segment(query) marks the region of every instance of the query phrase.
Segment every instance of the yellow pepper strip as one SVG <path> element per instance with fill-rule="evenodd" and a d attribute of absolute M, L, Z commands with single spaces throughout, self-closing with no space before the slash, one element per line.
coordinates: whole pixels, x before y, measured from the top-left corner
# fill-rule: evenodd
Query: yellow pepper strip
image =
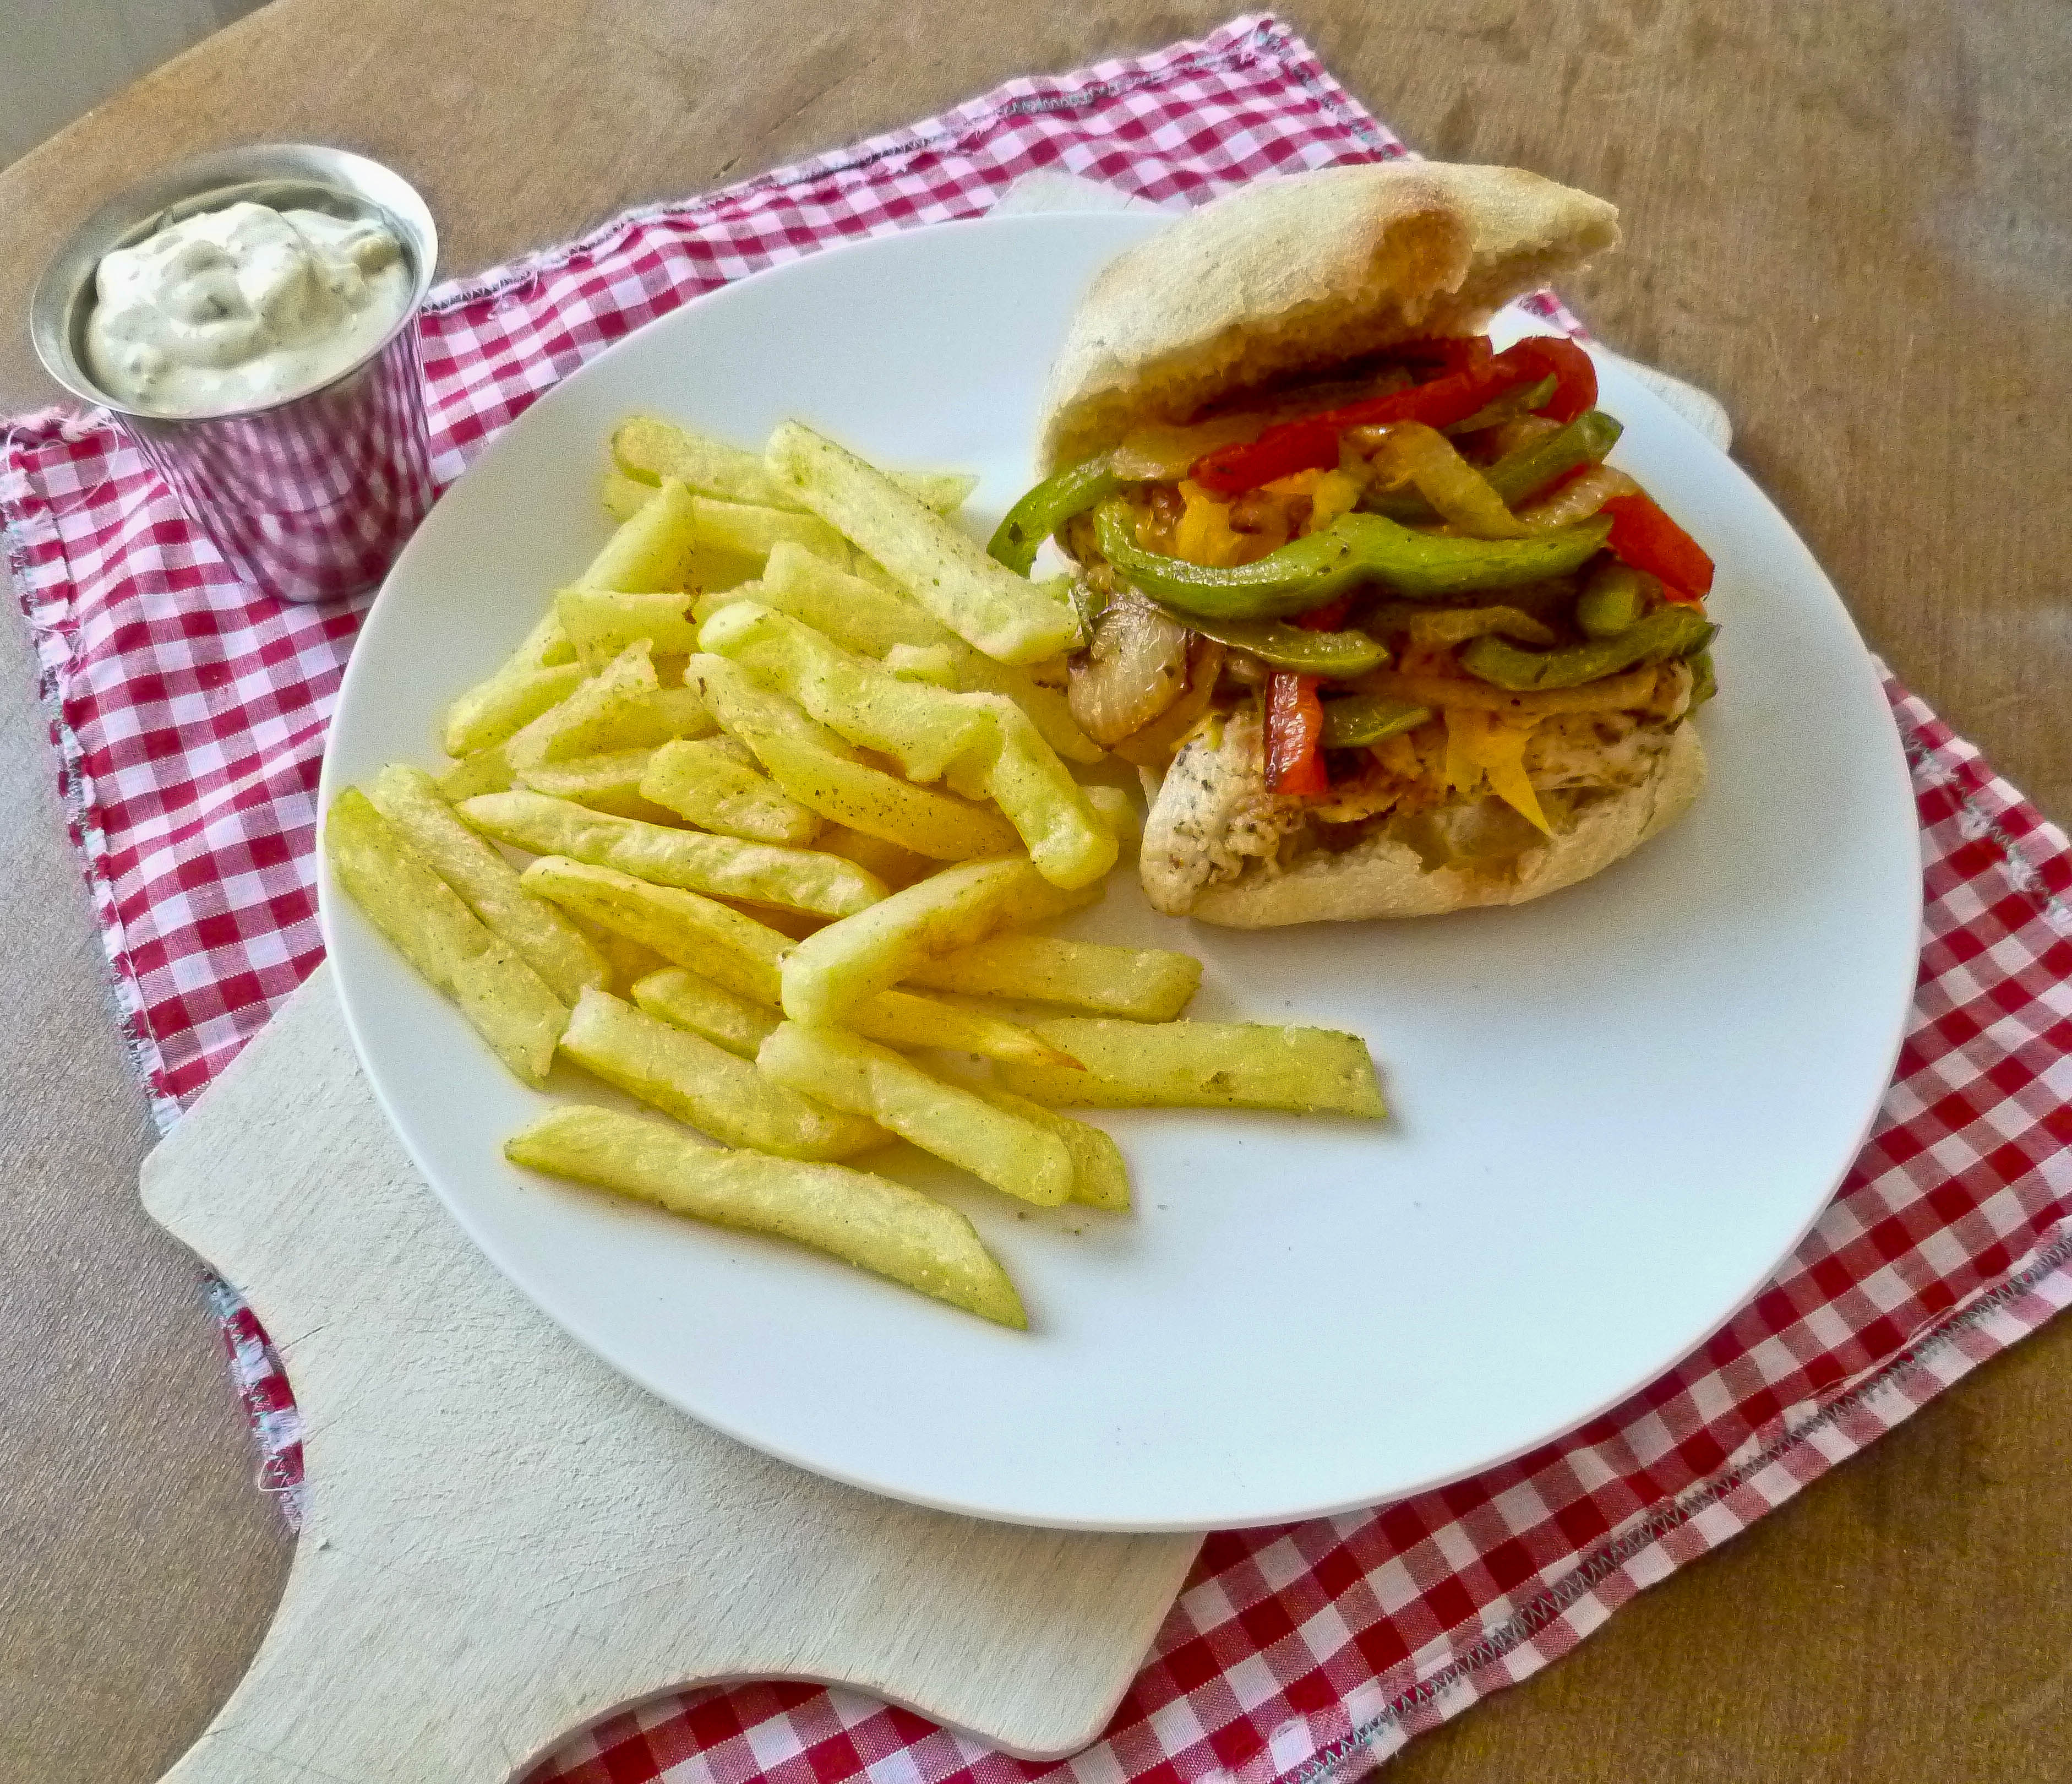
<path fill-rule="evenodd" d="M 1510 725 L 1495 714 L 1449 707 L 1444 711 L 1448 736 L 1444 773 L 1450 790 L 1468 793 L 1486 777 L 1490 789 L 1544 834 L 1552 836 L 1551 827 L 1523 768 L 1522 759 L 1533 727 Z"/>
<path fill-rule="evenodd" d="M 1186 561 L 1210 567 L 1231 566 L 1241 562 L 1250 542 L 1230 525 L 1230 505 L 1218 502 L 1190 480 L 1182 480 L 1178 488 L 1186 506 L 1174 533 L 1174 554 Z"/>

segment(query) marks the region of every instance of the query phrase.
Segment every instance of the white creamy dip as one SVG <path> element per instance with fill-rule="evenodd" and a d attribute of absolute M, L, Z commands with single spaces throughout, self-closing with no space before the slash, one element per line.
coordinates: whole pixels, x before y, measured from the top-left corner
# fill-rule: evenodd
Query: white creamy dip
<path fill-rule="evenodd" d="M 199 415 L 264 406 L 319 385 L 345 370 L 375 348 L 409 307 L 413 279 L 400 241 L 381 223 L 242 202 L 171 222 L 133 247 L 112 251 L 101 260 L 85 342 L 88 371 L 117 402 L 166 415 Z"/>

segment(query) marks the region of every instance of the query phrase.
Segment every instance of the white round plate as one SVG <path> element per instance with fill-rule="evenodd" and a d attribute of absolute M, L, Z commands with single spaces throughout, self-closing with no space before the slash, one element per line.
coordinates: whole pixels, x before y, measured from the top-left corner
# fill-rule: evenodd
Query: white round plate
<path fill-rule="evenodd" d="M 682 1220 L 510 1168 L 499 1147 L 545 1102 L 503 1073 L 454 1009 L 417 981 L 324 876 L 323 922 L 348 1024 L 377 1096 L 427 1179 L 491 1260 L 581 1342 L 668 1402 L 736 1438 L 815 1471 L 906 1500 L 998 1519 L 1108 1530 L 1196 1529 L 1276 1522 L 1387 1500 L 1483 1469 L 1570 1428 L 1667 1370 L 1756 1289 L 1816 1215 L 1848 1165 L 1886 1086 L 1914 978 L 1920 900 L 1917 833 L 1906 768 L 1870 659 L 1830 584 L 1786 522 L 1734 465 L 1635 381 L 1607 365 L 1601 402 L 1627 425 L 1617 455 L 1717 558 L 1720 697 L 1702 717 L 1712 782 L 1689 818 L 1611 871 L 1539 904 L 1433 920 L 1236 933 L 1157 917 L 1127 871 L 1071 933 L 1198 953 L 1207 970 L 1193 1015 L 1346 1028 L 1370 1040 L 1393 1113 L 1386 1124 L 1178 1110 L 1099 1115 L 1129 1158 L 1138 1206 L 1129 1217 L 1024 1209 L 902 1148 L 886 1168 L 964 1207 L 1022 1289 L 1032 1329 L 1007 1332 L 815 1255 Z M 614 424 L 650 412 L 749 444 L 795 415 L 885 462 L 981 472 L 967 517 L 983 537 L 1028 480 L 1038 393 L 1073 304 L 1099 266 L 1161 221 L 1128 214 L 1004 218 L 918 229 L 817 254 L 730 286 L 639 331 L 550 392 L 491 446 L 422 525 L 372 610 L 344 681 L 324 770 L 323 801 L 395 758 L 434 765 L 437 714 L 503 657 L 609 533 L 596 496 Z M 598 1089 L 563 1067 L 551 1094 L 598 1101 Z"/>

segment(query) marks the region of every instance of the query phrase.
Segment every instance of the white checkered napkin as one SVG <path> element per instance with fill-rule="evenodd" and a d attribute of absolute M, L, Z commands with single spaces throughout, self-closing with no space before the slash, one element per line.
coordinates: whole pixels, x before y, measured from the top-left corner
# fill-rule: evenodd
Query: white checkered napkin
<path fill-rule="evenodd" d="M 1898 1075 L 1873 1135 L 1830 1210 L 1775 1280 L 1681 1367 L 1579 1432 L 1479 1478 L 1362 1514 L 1213 1538 L 1104 1740 L 1062 1767 L 1025 1765 L 853 1693 L 763 1685 L 672 1696 L 578 1736 L 538 1773 L 541 1782 L 916 1780 L 1297 1778 L 1353 1770 L 1572 1646 L 1638 1590 L 1732 1535 L 2072 1299 L 2072 848 L 1924 707 L 1889 689 L 1913 764 L 1928 883 L 1921 987 Z M 312 797 L 323 727 L 358 612 L 278 608 L 240 589 L 102 419 L 43 415 L 6 432 L 0 509 L 51 703 L 62 781 L 138 1060 L 162 1120 L 199 1090 L 314 962 Z M 1258 18 L 1147 58 L 1008 86 L 935 120 L 702 199 L 631 214 L 581 241 L 442 292 L 425 323 L 426 356 L 439 474 L 450 479 L 487 437 L 596 349 L 697 292 L 835 238 L 980 212 L 1026 174 L 1071 174 L 1154 204 L 1186 203 L 1273 171 L 1402 152 L 1281 26 Z M 227 1302 L 227 1337 L 268 1452 L 265 1480 L 293 1502 L 302 1471 L 289 1384 L 249 1311 Z"/>

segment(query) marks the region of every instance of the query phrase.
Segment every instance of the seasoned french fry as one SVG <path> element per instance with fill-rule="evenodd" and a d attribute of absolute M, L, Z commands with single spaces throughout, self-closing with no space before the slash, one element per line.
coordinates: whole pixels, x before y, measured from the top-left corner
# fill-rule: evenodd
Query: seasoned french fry
<path fill-rule="evenodd" d="M 701 596 L 695 615 L 701 622 L 719 607 L 748 595 L 820 632 L 845 649 L 865 656 L 882 657 L 896 645 L 923 646 L 948 641 L 954 637 L 920 606 L 857 575 L 844 571 L 828 558 L 796 545 L 782 542 L 771 548 L 761 578 L 752 591 L 736 590 Z"/>
<path fill-rule="evenodd" d="M 820 818 L 757 769 L 744 765 L 719 741 L 679 741 L 656 750 L 639 788 L 643 797 L 710 830 L 753 841 L 800 847 L 810 845 L 822 827 Z"/>
<path fill-rule="evenodd" d="M 717 725 L 694 688 L 663 689 L 651 662 L 648 641 L 636 639 L 598 676 L 582 684 L 567 699 L 534 720 L 504 746 L 515 776 L 558 760 L 654 745 L 680 737 L 692 738 L 710 735 Z"/>
<path fill-rule="evenodd" d="M 673 970 L 668 959 L 632 937 L 565 907 L 565 915 L 585 936 L 608 965 L 609 976 L 606 988 L 619 997 L 630 998 L 639 981 L 660 970 Z"/>
<path fill-rule="evenodd" d="M 750 1147 L 783 1157 L 813 1160 L 844 1158 L 887 1142 L 887 1135 L 870 1121 L 820 1105 L 761 1073 L 756 1066 L 699 1036 L 658 1020 L 602 992 L 590 990 L 578 1002 L 560 1040 L 561 1053 L 598 1077 L 730 1145 Z"/>
<path fill-rule="evenodd" d="M 1038 888 L 1050 889 L 1026 858 L 1005 857 L 960 863 L 890 896 L 864 912 L 837 922 L 798 944 L 782 962 L 782 1000 L 787 1016 L 799 1022 L 826 1024 L 840 1022 L 849 1010 L 907 977 L 931 954 L 947 952 L 980 939 Z"/>
<path fill-rule="evenodd" d="M 1004 694 L 1023 708 L 1050 744 L 1067 759 L 1092 763 L 1104 753 L 1075 723 L 1063 692 L 1039 684 L 1029 670 L 1001 664 L 972 648 L 916 604 L 835 567 L 795 546 L 780 545 L 772 550 L 758 583 L 701 597 L 693 612 L 701 622 L 734 599 L 753 598 L 802 622 L 853 653 L 882 659 L 895 676 L 932 681 L 952 690 Z"/>
<path fill-rule="evenodd" d="M 442 723 L 442 745 L 450 756 L 465 757 L 502 744 L 547 711 L 568 698 L 584 682 L 587 672 L 581 664 L 569 663 L 547 668 L 500 673 L 462 695 L 447 711 Z"/>
<path fill-rule="evenodd" d="M 993 743 L 989 715 L 931 686 L 899 681 L 870 660 L 843 650 L 820 632 L 758 602 L 743 601 L 722 608 L 700 628 L 701 649 L 734 661 L 760 684 L 796 702 L 809 715 L 851 744 L 894 756 L 910 780 L 934 781 L 963 758 L 984 755 Z"/>
<path fill-rule="evenodd" d="M 688 658 L 684 673 L 686 686 L 695 690 L 720 724 L 729 734 L 744 738 L 750 732 L 777 733 L 809 744 L 821 752 L 857 760 L 857 752 L 835 733 L 808 717 L 794 702 L 758 686 L 740 666 L 718 655 L 701 654 Z"/>
<path fill-rule="evenodd" d="M 651 488 L 666 476 L 679 478 L 695 492 L 730 501 L 804 509 L 767 472 L 757 455 L 656 419 L 636 418 L 623 423 L 612 437 L 613 456 L 621 472 Z M 891 472 L 893 480 L 938 513 L 948 513 L 960 506 L 977 483 L 975 477 L 962 473 Z"/>
<path fill-rule="evenodd" d="M 832 755 L 787 735 L 749 731 L 745 735 L 771 777 L 791 799 L 826 819 L 934 860 L 956 860 L 1007 852 L 1018 847 L 1015 829 L 993 810 L 905 781 L 870 765 Z"/>
<path fill-rule="evenodd" d="M 561 627 L 557 616 L 550 608 L 508 657 L 487 678 L 463 694 L 449 708 L 442 725 L 445 733 L 466 740 L 487 714 L 500 711 L 511 697 L 508 684 L 523 682 L 538 671 L 573 665 L 576 660 L 575 649 Z M 450 755 L 467 755 L 487 744 L 455 749 L 450 741 L 446 746 Z"/>
<path fill-rule="evenodd" d="M 680 888 L 657 886 L 624 874 L 557 856 L 546 856 L 531 863 L 520 877 L 525 889 L 554 902 L 571 914 L 628 938 L 671 963 L 704 975 L 730 991 L 775 1007 L 781 994 L 780 965 L 794 944 L 779 932 L 716 900 Z"/>
<path fill-rule="evenodd" d="M 656 493 L 656 485 L 642 482 L 615 470 L 606 473 L 599 488 L 602 505 L 615 521 L 623 522 L 629 519 Z"/>
<path fill-rule="evenodd" d="M 763 1041 L 783 1020 L 777 1009 L 742 996 L 692 972 L 676 967 L 666 967 L 643 976 L 632 987 L 632 999 L 639 1008 L 651 1016 L 700 1036 L 745 1059 L 753 1060 Z"/>
<path fill-rule="evenodd" d="M 926 1048 L 964 1053 L 1005 1061 L 1050 1065 L 1075 1065 L 1078 1062 L 1058 1051 L 1032 1031 L 991 1011 L 959 1006 L 896 989 L 882 991 L 848 1011 L 844 1024 L 865 1038 L 902 1049 Z"/>
<path fill-rule="evenodd" d="M 422 978 L 455 999 L 471 1024 L 515 1074 L 534 1086 L 544 1082 L 567 1011 L 542 979 L 472 914 L 450 887 L 414 855 L 364 793 L 350 788 L 332 803 L 323 830 L 326 855 L 348 895 Z"/>
<path fill-rule="evenodd" d="M 816 847 L 822 852 L 837 854 L 857 863 L 894 890 L 902 889 L 935 871 L 940 863 L 888 841 L 838 824 L 830 824 L 816 840 Z"/>
<path fill-rule="evenodd" d="M 664 479 L 656 495 L 621 525 L 581 576 L 578 586 L 634 593 L 689 588 L 697 543 L 692 496 L 683 484 L 673 479 Z"/>
<path fill-rule="evenodd" d="M 690 595 L 679 591 L 630 592 L 578 587 L 563 589 L 555 597 L 556 610 L 582 665 L 590 671 L 600 670 L 638 638 L 648 641 L 653 655 L 686 654 L 696 649 L 697 627 L 689 616 Z"/>
<path fill-rule="evenodd" d="M 1085 941 L 1016 933 L 997 935 L 956 952 L 924 958 L 908 976 L 907 983 L 938 990 L 1055 1004 L 1146 1023 L 1164 1023 L 1178 1017 L 1199 987 L 1202 968 L 1198 958 L 1174 951 L 1135 950 Z"/>
<path fill-rule="evenodd" d="M 839 1028 L 807 1028 L 787 1020 L 764 1041 L 757 1056 L 763 1074 L 802 1094 L 878 1124 L 1012 1196 L 1042 1205 L 1055 1205 L 1071 1195 L 1074 1177 L 1072 1157 L 1063 1139 L 939 1079 L 890 1049 Z"/>
<path fill-rule="evenodd" d="M 505 744 L 500 744 L 471 754 L 455 764 L 438 777 L 437 785 L 441 795 L 452 805 L 481 793 L 508 790 L 512 784 L 512 775 Z"/>
<path fill-rule="evenodd" d="M 930 612 L 974 647 L 1002 662 L 1026 664 L 1056 655 L 1079 642 L 1079 626 L 1072 608 L 987 557 L 976 542 L 854 455 L 796 421 L 778 427 L 766 448 L 765 465 L 800 501 L 894 575 Z"/>
<path fill-rule="evenodd" d="M 641 796 L 640 782 L 656 751 L 651 748 L 635 748 L 569 758 L 532 767 L 516 777 L 521 789 L 572 801 L 609 814 L 666 825 L 678 822 L 678 814 Z M 508 787 L 484 787 L 482 792 L 511 790 Z"/>
<path fill-rule="evenodd" d="M 1132 1205 L 1127 1165 L 1116 1142 L 1104 1131 L 993 1085 L 968 1086 L 973 1093 L 995 1106 L 1056 1135 L 1064 1142 L 1075 1167 L 1071 1201 L 1108 1211 L 1127 1212 Z"/>
<path fill-rule="evenodd" d="M 900 681 L 874 661 L 845 651 L 807 625 L 758 602 L 745 601 L 721 608 L 701 627 L 699 641 L 707 651 L 730 658 L 762 682 L 798 702 L 811 716 L 854 744 L 891 755 L 911 779 L 927 782 L 947 775 L 952 789 L 970 798 L 992 797 L 1019 834 L 1045 876 L 1066 887 L 1089 884 L 1114 864 L 1119 845 L 1030 719 L 1012 701 L 997 694 L 952 694 L 927 684 Z M 934 853 L 908 835 L 879 830 L 853 817 L 833 814 L 852 828 L 872 830 L 919 852 Z"/>
<path fill-rule="evenodd" d="M 523 889 L 518 873 L 504 856 L 458 818 L 423 770 L 394 763 L 382 769 L 368 797 L 409 849 L 453 889 L 488 929 L 511 946 L 564 1003 L 573 1003 L 584 990 L 604 984 L 607 965 L 557 908 Z"/>
<path fill-rule="evenodd" d="M 540 855 L 554 855 L 620 871 L 657 884 L 837 918 L 866 908 L 886 895 L 886 887 L 849 861 L 810 851 L 778 848 L 693 830 L 677 830 L 616 817 L 537 793 L 516 791 L 479 797 L 458 808 L 466 822 L 496 839 Z"/>
<path fill-rule="evenodd" d="M 838 1164 L 811 1164 L 705 1147 L 664 1122 L 595 1107 L 556 1107 L 505 1144 L 510 1162 L 646 1201 L 680 1215 L 803 1244 L 1001 1325 L 1026 1330 L 1027 1317 L 1013 1285 L 962 1213 L 902 1185 Z"/>
<path fill-rule="evenodd" d="M 1116 786 L 1097 784 L 1083 785 L 1080 789 L 1089 806 L 1117 841 L 1120 851 L 1133 851 L 1141 840 L 1143 823 L 1135 802 L 1125 789 Z"/>
<path fill-rule="evenodd" d="M 1039 871 L 1054 884 L 1069 889 L 1096 883 L 1113 867 L 1119 856 L 1120 841 L 1022 708 L 1003 695 L 974 694 L 950 697 L 960 704 L 992 713 L 996 741 L 989 756 L 954 764 L 948 776 L 951 786 L 968 797 L 990 796 L 1016 830 Z"/>
<path fill-rule="evenodd" d="M 895 990 L 880 993 L 850 1010 L 845 1023 L 856 1033 L 894 1047 L 943 1049 L 998 1060 L 1038 1064 L 1077 1064 L 1028 1029 L 991 1012 L 970 1009 Z M 749 1058 L 780 1020 L 776 1011 L 681 970 L 672 968 L 651 974 L 634 986 L 634 1001 L 650 1015 L 689 1030 Z"/>
<path fill-rule="evenodd" d="M 1039 1035 L 1082 1061 L 1082 1069 L 1013 1065 L 1001 1069 L 1005 1086 L 1039 1102 L 1108 1107 L 1179 1106 L 1271 1109 L 1379 1119 L 1385 1113 L 1372 1061 L 1364 1040 L 1347 1033 L 1300 1027 L 1182 1022 L 1153 1025 L 1092 1018 L 1063 1018 L 1036 1024 Z"/>
<path fill-rule="evenodd" d="M 832 526 L 808 512 L 695 496 L 692 503 L 700 548 L 747 560 L 760 569 L 776 545 L 788 542 L 841 567 L 852 561 L 849 544 Z"/>

